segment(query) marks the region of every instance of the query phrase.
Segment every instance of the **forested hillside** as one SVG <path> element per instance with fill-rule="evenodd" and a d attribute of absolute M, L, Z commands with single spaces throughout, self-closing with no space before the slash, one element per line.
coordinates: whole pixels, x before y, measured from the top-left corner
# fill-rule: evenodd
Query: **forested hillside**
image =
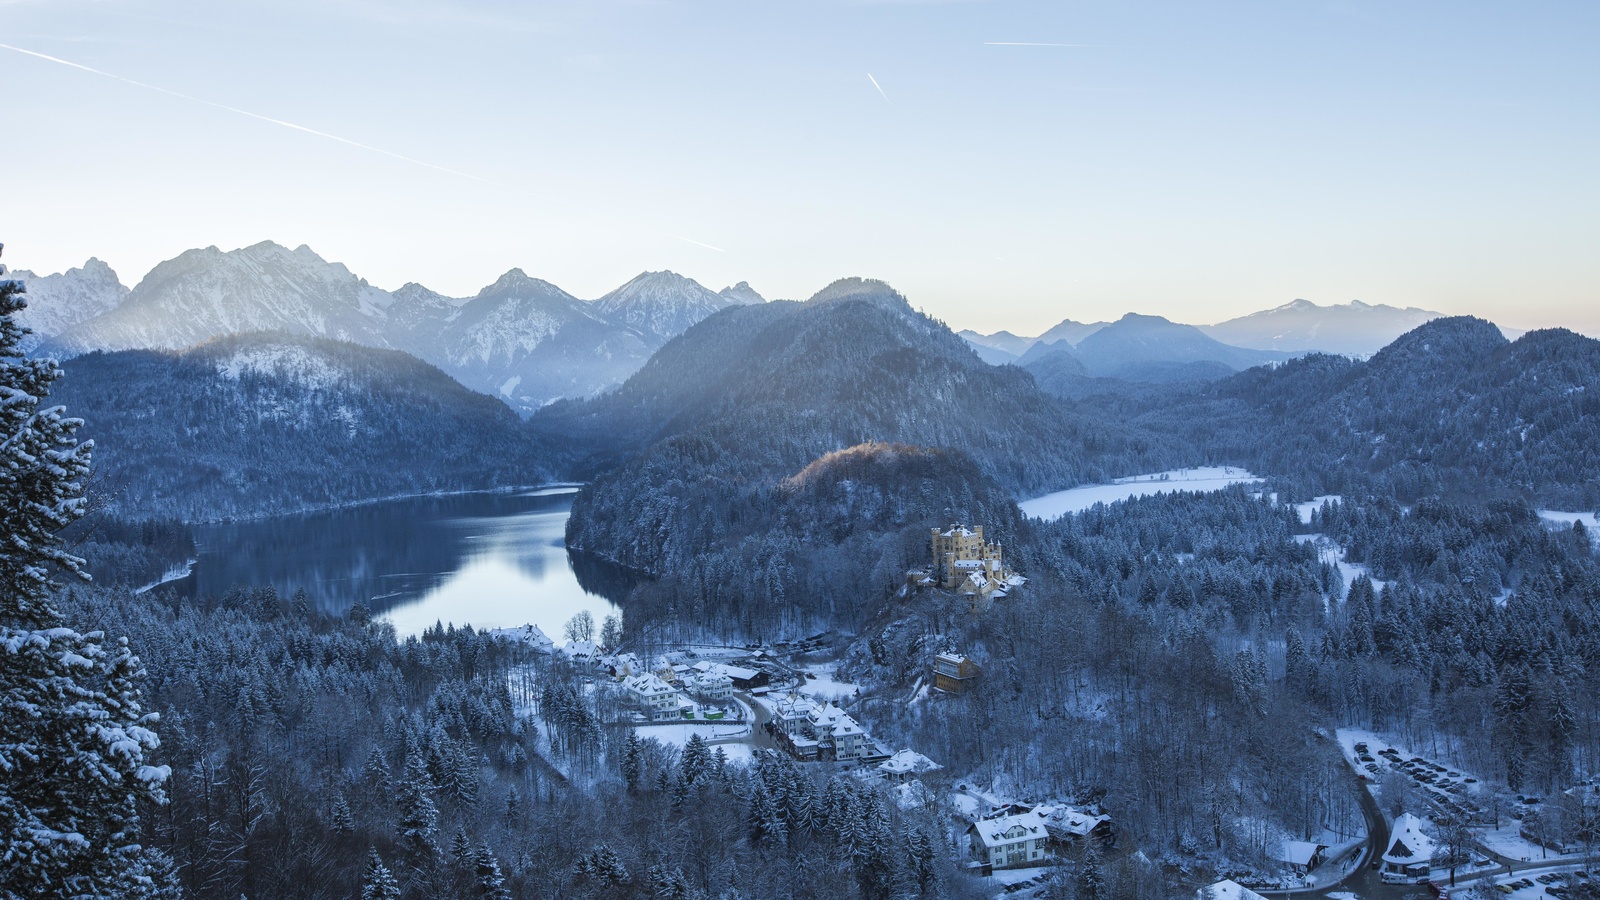
<path fill-rule="evenodd" d="M 1208 459 L 1228 459 L 1291 482 L 1304 494 L 1367 492 L 1408 501 L 1439 493 L 1478 497 L 1522 497 L 1551 507 L 1592 510 L 1600 505 L 1600 342 L 1560 329 L 1531 332 L 1509 344 L 1494 325 L 1478 318 L 1437 319 L 1411 331 L 1364 363 L 1322 354 L 1243 373 L 1203 390 L 1150 396 L 1154 411 L 1134 419 L 1149 429 L 1183 438 L 1205 448 Z"/>
<path fill-rule="evenodd" d="M 722 466 L 743 476 L 792 474 L 822 454 L 871 440 L 960 449 L 1006 488 L 1026 493 L 1117 475 L 1179 456 L 1139 433 L 1083 416 L 1040 391 L 1031 378 L 1015 368 L 987 366 L 947 327 L 913 310 L 903 297 L 881 282 L 846 278 L 804 303 L 774 303 L 721 311 L 670 342 L 618 391 L 591 401 L 555 403 L 531 422 L 548 441 L 569 435 L 577 441 L 573 454 L 604 447 L 611 452 L 640 450 L 675 434 L 700 438 Z"/>
<path fill-rule="evenodd" d="M 405 354 L 321 339 L 259 334 L 225 338 L 184 352 L 128 351 L 89 354 L 69 360 L 54 398 L 87 422 L 83 434 L 97 442 L 96 492 L 103 507 L 123 518 L 178 518 L 190 521 L 285 512 L 387 496 L 541 483 L 549 474 L 514 412 L 496 400 L 467 390 L 441 372 Z"/>
<path fill-rule="evenodd" d="M 597 444 L 607 435 L 620 435 L 617 445 L 644 448 L 598 476 L 576 501 L 568 532 L 570 545 L 666 578 L 653 589 L 670 597 L 651 608 L 695 607 L 692 626 L 728 629 L 790 627 L 838 616 L 854 622 L 865 600 L 892 590 L 921 552 L 928 527 L 964 517 L 1011 525 L 1020 521 L 1010 496 L 1123 474 L 1181 458 L 1173 446 L 1082 415 L 1040 391 L 1029 375 L 1013 367 L 990 367 L 946 327 L 911 310 L 903 298 L 881 283 L 847 279 L 803 304 L 775 303 L 720 312 L 670 343 L 618 392 L 586 403 L 561 404 L 541 413 L 531 423 L 552 441 L 562 432 Z M 858 505 L 867 495 L 883 499 L 869 511 Z M 848 572 L 844 590 L 822 587 Z"/>

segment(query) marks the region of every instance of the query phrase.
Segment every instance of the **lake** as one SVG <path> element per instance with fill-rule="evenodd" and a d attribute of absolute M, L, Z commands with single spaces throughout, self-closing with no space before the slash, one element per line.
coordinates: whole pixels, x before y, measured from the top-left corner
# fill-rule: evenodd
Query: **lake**
<path fill-rule="evenodd" d="M 302 587 L 321 610 L 344 614 L 359 600 L 404 635 L 417 634 L 437 621 L 485 628 L 535 624 L 559 642 L 566 622 L 581 609 L 589 611 L 597 627 L 607 614 L 620 614 L 610 598 L 622 597 L 628 585 L 627 573 L 592 558 L 573 558 L 564 546 L 564 532 L 576 487 L 556 486 L 519 492 L 411 498 L 330 511 L 197 527 L 198 561 L 191 576 L 168 586 L 203 595 L 223 593 L 234 587 L 272 586 L 286 599 Z"/>

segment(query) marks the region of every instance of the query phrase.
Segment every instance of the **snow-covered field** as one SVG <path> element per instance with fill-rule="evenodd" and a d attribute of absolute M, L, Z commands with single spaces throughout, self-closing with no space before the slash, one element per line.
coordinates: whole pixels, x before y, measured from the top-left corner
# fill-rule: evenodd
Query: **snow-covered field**
<path fill-rule="evenodd" d="M 1264 480 L 1243 469 L 1235 467 L 1199 467 L 1120 478 L 1109 484 L 1087 485 L 1049 494 L 1022 502 L 1019 506 L 1025 515 L 1050 521 L 1067 514 L 1081 512 L 1101 503 L 1108 504 L 1140 496 L 1179 491 L 1203 492 L 1220 490 L 1235 484 L 1259 483 Z"/>
<path fill-rule="evenodd" d="M 1312 544 L 1319 554 L 1320 560 L 1335 566 L 1340 573 L 1344 586 L 1344 595 L 1348 596 L 1350 585 L 1358 575 L 1366 575 L 1371 579 L 1374 592 L 1381 592 L 1388 583 L 1371 577 L 1370 570 L 1363 564 L 1345 562 L 1346 552 L 1343 547 L 1323 534 L 1295 535 L 1295 541 Z"/>
<path fill-rule="evenodd" d="M 1581 522 L 1589 532 L 1591 543 L 1600 539 L 1597 535 L 1597 515 L 1592 512 L 1570 512 L 1542 509 L 1538 509 L 1537 514 L 1548 523 L 1570 527 L 1575 522 Z"/>
<path fill-rule="evenodd" d="M 859 686 L 853 683 L 839 681 L 832 674 L 832 665 L 807 666 L 803 670 L 809 676 L 797 688 L 799 693 L 822 701 L 841 701 L 855 696 L 859 691 Z"/>
<path fill-rule="evenodd" d="M 708 741 L 749 736 L 750 726 L 741 724 L 723 724 L 710 722 L 703 724 L 640 725 L 634 728 L 641 739 L 654 739 L 665 745 L 669 744 L 682 748 L 694 734 L 699 734 L 703 740 Z"/>
<path fill-rule="evenodd" d="M 1536 861 L 1543 859 L 1560 859 L 1559 855 L 1554 854 L 1520 836 L 1521 821 L 1507 817 L 1499 829 L 1482 831 L 1478 835 L 1483 845 L 1494 852 L 1515 860 Z"/>
<path fill-rule="evenodd" d="M 1341 503 L 1343 498 L 1339 495 L 1321 495 L 1310 501 L 1294 504 L 1301 524 L 1311 524 L 1313 510 L 1319 510 L 1326 502 Z"/>

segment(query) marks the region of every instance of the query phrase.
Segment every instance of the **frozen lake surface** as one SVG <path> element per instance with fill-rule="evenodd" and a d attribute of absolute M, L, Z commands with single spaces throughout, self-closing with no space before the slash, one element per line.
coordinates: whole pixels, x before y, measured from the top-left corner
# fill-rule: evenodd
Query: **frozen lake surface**
<path fill-rule="evenodd" d="M 1134 497 L 1177 491 L 1203 492 L 1220 490 L 1235 484 L 1259 483 L 1264 480 L 1244 469 L 1236 467 L 1198 467 L 1126 477 L 1107 484 L 1085 485 L 1027 500 L 1019 504 L 1023 513 L 1029 517 L 1052 520 L 1068 514 L 1085 511 L 1098 503 L 1108 504 Z"/>

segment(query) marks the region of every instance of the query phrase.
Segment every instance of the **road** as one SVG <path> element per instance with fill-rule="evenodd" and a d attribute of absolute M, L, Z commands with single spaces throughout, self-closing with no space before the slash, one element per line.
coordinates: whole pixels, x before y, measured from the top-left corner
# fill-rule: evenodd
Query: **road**
<path fill-rule="evenodd" d="M 1389 837 L 1389 827 L 1365 779 L 1356 778 L 1357 796 L 1366 824 L 1368 836 L 1366 842 L 1359 851 L 1361 864 L 1341 881 L 1313 889 L 1290 891 L 1257 890 L 1264 896 L 1271 898 L 1296 898 L 1300 900 L 1329 897 L 1336 892 L 1352 893 L 1360 900 L 1417 900 L 1433 897 L 1431 890 L 1424 885 L 1396 885 L 1382 883 L 1379 872 L 1371 867 L 1371 861 L 1379 857 L 1387 848 Z"/>

